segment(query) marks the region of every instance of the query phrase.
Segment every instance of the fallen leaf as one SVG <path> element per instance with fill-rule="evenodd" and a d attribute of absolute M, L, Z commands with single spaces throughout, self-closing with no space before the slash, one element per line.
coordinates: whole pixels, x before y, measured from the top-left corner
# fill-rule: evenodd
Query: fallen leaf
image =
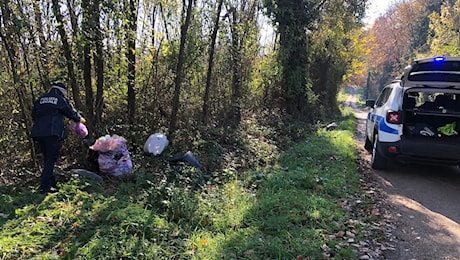
<path fill-rule="evenodd" d="M 346 231 L 346 236 L 349 237 L 354 238 L 355 236 L 355 234 L 350 231 Z"/>
<path fill-rule="evenodd" d="M 334 235 L 338 238 L 343 238 L 345 236 L 345 232 L 344 231 L 340 231 L 338 232 Z"/>
<path fill-rule="evenodd" d="M 205 246 L 208 244 L 208 240 L 206 239 L 201 239 L 199 242 L 200 245 Z"/>
<path fill-rule="evenodd" d="M 330 247 L 325 244 L 324 243 L 321 247 L 321 249 L 325 252 L 329 252 L 330 251 Z"/>

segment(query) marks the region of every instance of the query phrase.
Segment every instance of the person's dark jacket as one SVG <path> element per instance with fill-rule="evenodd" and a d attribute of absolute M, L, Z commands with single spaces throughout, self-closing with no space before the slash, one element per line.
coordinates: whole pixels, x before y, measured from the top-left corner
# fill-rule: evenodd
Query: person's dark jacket
<path fill-rule="evenodd" d="M 64 123 L 64 116 L 76 122 L 80 122 L 81 117 L 62 93 L 59 89 L 52 88 L 49 92 L 41 96 L 34 104 L 32 115 L 34 121 L 34 125 L 30 135 L 32 138 L 48 136 L 57 136 L 64 139 L 66 135 L 66 129 Z"/>

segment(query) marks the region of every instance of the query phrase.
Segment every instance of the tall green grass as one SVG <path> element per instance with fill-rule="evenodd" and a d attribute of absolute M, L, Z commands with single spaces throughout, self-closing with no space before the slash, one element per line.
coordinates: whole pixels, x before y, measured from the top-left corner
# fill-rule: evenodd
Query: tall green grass
<path fill-rule="evenodd" d="M 367 202 L 360 189 L 360 177 L 356 171 L 357 154 L 353 138 L 354 119 L 350 110 L 344 110 L 338 129 L 334 131 L 319 129 L 303 140 L 282 153 L 273 152 L 269 157 L 276 162 L 269 167 L 263 167 L 245 172 L 237 172 L 232 167 L 211 175 L 220 176 L 219 180 L 202 178 L 196 185 L 188 185 L 202 172 L 185 165 L 167 168 L 162 174 L 139 170 L 132 179 L 112 181 L 105 185 L 77 179 L 62 184 L 60 193 L 44 196 L 23 190 L 15 193 L 16 187 L 0 187 L 2 194 L 0 209 L 0 243 L 0 259 L 294 259 L 299 257 L 344 259 L 354 259 L 357 255 L 356 248 L 336 233 L 352 232 L 357 244 L 362 237 L 366 219 L 358 220 L 346 202 L 358 197 L 362 205 Z M 187 180 L 187 186 L 180 180 Z"/>

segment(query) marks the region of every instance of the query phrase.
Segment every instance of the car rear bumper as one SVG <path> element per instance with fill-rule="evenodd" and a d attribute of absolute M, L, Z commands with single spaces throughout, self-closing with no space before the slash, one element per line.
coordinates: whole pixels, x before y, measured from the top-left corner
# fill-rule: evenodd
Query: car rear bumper
<path fill-rule="evenodd" d="M 439 164 L 456 165 L 460 165 L 460 137 L 444 137 L 440 138 L 436 137 L 429 137 L 422 136 L 418 137 L 411 137 L 401 138 L 401 140 L 396 142 L 382 142 L 379 146 L 379 151 L 381 155 L 394 160 L 405 163 L 412 163 L 410 162 L 419 163 Z"/>

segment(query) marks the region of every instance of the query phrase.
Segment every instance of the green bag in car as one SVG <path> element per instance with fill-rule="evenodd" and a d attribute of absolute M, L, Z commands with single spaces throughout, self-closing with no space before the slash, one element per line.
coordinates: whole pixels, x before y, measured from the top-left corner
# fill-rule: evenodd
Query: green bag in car
<path fill-rule="evenodd" d="M 449 136 L 457 135 L 459 133 L 455 130 L 456 128 L 456 122 L 452 122 L 454 123 L 446 124 L 445 126 L 439 127 L 437 128 L 438 132 L 444 135 Z"/>

